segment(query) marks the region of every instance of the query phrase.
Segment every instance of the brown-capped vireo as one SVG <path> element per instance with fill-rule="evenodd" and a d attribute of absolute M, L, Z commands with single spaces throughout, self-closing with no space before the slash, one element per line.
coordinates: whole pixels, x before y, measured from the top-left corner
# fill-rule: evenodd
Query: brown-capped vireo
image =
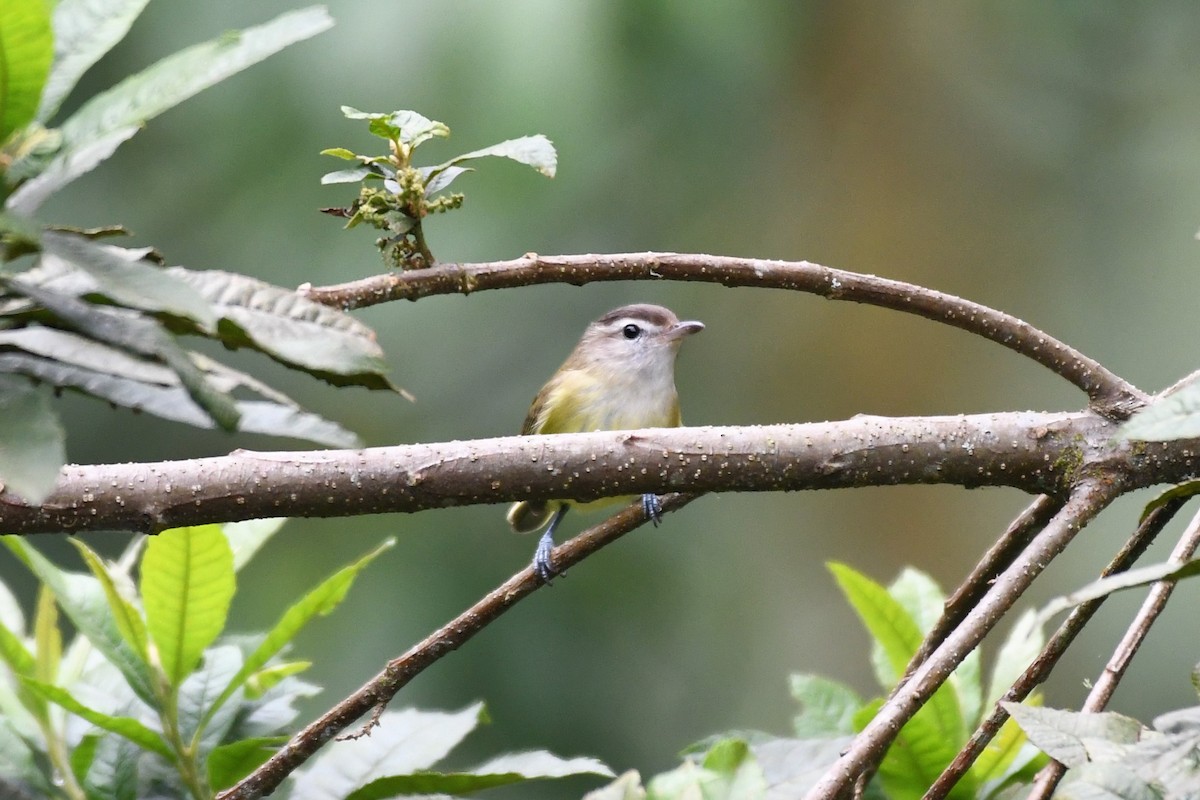
<path fill-rule="evenodd" d="M 680 321 L 672 311 L 658 305 L 638 304 L 616 308 L 589 325 L 574 350 L 533 400 L 521 434 L 545 434 L 680 426 L 681 419 L 674 377 L 675 359 L 683 339 L 705 328 L 699 321 Z M 536 573 L 546 583 L 556 574 L 551 557 L 554 530 L 570 507 L 591 510 L 628 499 L 619 497 L 579 503 L 572 500 L 522 501 L 512 505 L 506 518 L 514 531 L 521 533 L 533 532 L 550 523 L 539 542 L 532 562 Z M 641 502 L 647 517 L 657 523 L 662 509 L 655 494 L 644 494 Z"/>

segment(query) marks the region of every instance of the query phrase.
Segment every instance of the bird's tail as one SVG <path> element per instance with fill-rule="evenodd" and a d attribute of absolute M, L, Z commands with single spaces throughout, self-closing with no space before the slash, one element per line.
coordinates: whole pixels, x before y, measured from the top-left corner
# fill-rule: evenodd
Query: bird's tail
<path fill-rule="evenodd" d="M 556 509 L 545 502 L 520 501 L 512 505 L 508 511 L 507 518 L 508 523 L 515 533 L 530 533 L 538 530 L 548 523 Z"/>

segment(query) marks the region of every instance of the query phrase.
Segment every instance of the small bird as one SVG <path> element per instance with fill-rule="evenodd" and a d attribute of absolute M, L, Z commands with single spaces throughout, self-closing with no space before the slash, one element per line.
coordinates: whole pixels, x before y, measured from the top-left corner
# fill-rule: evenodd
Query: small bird
<path fill-rule="evenodd" d="M 649 304 L 633 304 L 614 309 L 589 325 L 571 354 L 535 397 L 521 431 L 525 435 L 680 426 L 681 419 L 674 375 L 676 356 L 683 338 L 705 329 L 700 321 L 681 321 L 668 308 Z M 548 584 L 556 573 L 551 558 L 554 531 L 570 506 L 590 510 L 626 500 L 618 496 L 579 504 L 573 500 L 521 501 L 511 505 L 506 518 L 515 533 L 535 532 L 550 523 L 537 545 L 532 566 L 540 579 Z M 662 508 L 655 494 L 644 494 L 641 501 L 646 517 L 657 524 Z"/>

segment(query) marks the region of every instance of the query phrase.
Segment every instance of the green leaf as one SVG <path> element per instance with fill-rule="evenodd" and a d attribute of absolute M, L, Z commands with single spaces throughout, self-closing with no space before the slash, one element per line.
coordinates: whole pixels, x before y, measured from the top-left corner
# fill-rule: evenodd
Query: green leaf
<path fill-rule="evenodd" d="M 209 785 L 215 792 L 228 788 L 247 775 L 267 760 L 280 746 L 288 741 L 288 736 L 260 737 L 242 740 L 217 747 L 211 752 L 206 760 L 206 766 Z"/>
<path fill-rule="evenodd" d="M 1162 441 L 1200 437 L 1200 380 L 1195 380 L 1176 391 L 1155 401 L 1148 407 L 1136 414 L 1118 429 L 1115 436 L 1119 440 Z"/>
<path fill-rule="evenodd" d="M 235 572 L 240 571 L 253 557 L 264 544 L 287 523 L 287 518 L 267 518 L 225 523 L 220 527 L 228 540 L 233 556 L 233 565 Z"/>
<path fill-rule="evenodd" d="M 1138 776 L 1134 770 L 1122 764 L 1109 762 L 1082 765 L 1068 774 L 1068 782 L 1053 794 L 1056 800 L 1162 800 L 1166 797 L 1182 797 L 1195 795 L 1169 794 L 1165 795 L 1149 782 Z"/>
<path fill-rule="evenodd" d="M 430 197 L 447 188 L 456 179 L 463 174 L 474 171 L 472 168 L 468 168 L 453 166 L 449 166 L 436 172 L 425 184 L 425 196 Z"/>
<path fill-rule="evenodd" d="M 61 570 L 19 536 L 0 536 L 0 541 L 21 560 L 40 582 L 47 585 L 53 592 L 59 605 L 80 634 L 87 638 L 108 661 L 117 667 L 138 697 L 153 707 L 155 703 L 148 666 L 133 651 L 120 635 L 110 611 L 103 589 L 93 576 Z"/>
<path fill-rule="evenodd" d="M 648 797 L 658 800 L 668 798 L 687 800 L 694 798 L 729 798 L 739 800 L 755 800 L 766 797 L 768 786 L 763 771 L 758 764 L 744 743 L 735 740 L 716 744 L 718 751 L 710 754 L 717 769 L 710 767 L 708 758 L 702 766 L 689 761 L 674 770 L 656 776 L 649 782 Z"/>
<path fill-rule="evenodd" d="M 179 688 L 177 700 L 178 714 L 177 728 L 182 739 L 195 747 L 201 758 L 214 747 L 233 738 L 228 735 L 239 713 L 252 714 L 253 710 L 240 703 L 231 703 L 213 716 L 211 724 L 205 724 L 205 717 L 222 692 L 244 663 L 242 648 L 233 644 L 218 644 L 204 651 L 201 666 L 187 677 Z"/>
<path fill-rule="evenodd" d="M 1001 705 L 1018 723 L 1032 742 L 1049 756 L 1072 768 L 1082 766 L 1098 754 L 1111 755 L 1114 746 L 1131 745 L 1138 741 L 1144 728 L 1138 721 L 1112 712 L 1084 713 L 1030 706 L 1006 702 Z"/>
<path fill-rule="evenodd" d="M 320 180 L 321 185 L 328 185 L 350 183 L 356 183 L 371 175 L 378 175 L 377 171 L 365 166 L 325 173 Z"/>
<path fill-rule="evenodd" d="M 19 495 L 30 504 L 39 504 L 52 493 L 60 468 L 65 462 L 65 435 L 61 424 L 44 393 L 31 386 L 27 381 L 0 373 L 0 418 L 5 422 L 0 427 L 0 484 Z"/>
<path fill-rule="evenodd" d="M 96 291 L 117 303 L 132 308 L 166 313 L 192 320 L 204 331 L 214 331 L 218 318 L 206 300 L 186 282 L 162 268 L 143 261 L 144 251 L 97 243 L 81 237 L 50 232 L 42 235 L 43 259 L 57 260 L 56 269 L 78 269 L 84 271 L 95 282 Z"/>
<path fill-rule="evenodd" d="M 1013 772 L 1034 760 L 1039 753 L 1029 746 L 1028 739 L 1015 720 L 1010 717 L 1004 722 L 999 731 L 987 745 L 970 768 L 971 773 L 979 785 L 983 786 L 985 797 L 991 790 L 998 789 Z"/>
<path fill-rule="evenodd" d="M 1190 480 L 1174 486 L 1154 498 L 1144 507 L 1139 519 L 1139 526 L 1153 512 L 1159 508 L 1176 499 L 1186 499 L 1200 493 L 1200 480 Z"/>
<path fill-rule="evenodd" d="M 230 32 L 167 57 L 145 70 L 123 81 L 113 88 L 91 99 L 62 125 L 63 150 L 57 158 L 69 158 L 78 149 L 121 129 L 140 125 L 206 88 L 258 62 L 291 44 L 308 38 L 329 28 L 333 23 L 325 9 L 314 7 L 286 13 L 265 24 L 238 32 Z"/>
<path fill-rule="evenodd" d="M 140 130 L 138 126 L 129 126 L 114 131 L 94 141 L 75 148 L 68 156 L 55 159 L 40 167 L 40 171 L 33 177 L 23 182 L 6 200 L 4 206 L 10 212 L 27 217 L 33 214 L 46 199 L 111 156 L 119 146 Z"/>
<path fill-rule="evenodd" d="M 433 169 L 434 175 L 451 166 L 457 165 L 465 161 L 488 156 L 504 157 L 532 167 L 547 177 L 554 177 L 556 172 L 557 158 L 556 150 L 550 140 L 543 135 L 539 134 L 505 141 L 485 148 L 460 155 Z"/>
<path fill-rule="evenodd" d="M 1032 611 L 1027 611 L 1018 618 L 997 654 L 986 698 L 987 705 L 989 709 L 1004 695 L 1011 686 L 1039 655 L 1044 644 L 1044 634 L 1036 613 Z"/>
<path fill-rule="evenodd" d="M 203 525 L 167 530 L 150 539 L 141 563 L 141 590 L 149 635 L 156 646 L 161 666 L 172 687 L 177 687 L 196 668 L 203 652 L 223 630 L 235 587 L 232 550 L 219 525 Z"/>
<path fill-rule="evenodd" d="M 965 739 L 965 734 L 953 739 L 945 734 L 931 701 L 923 707 L 904 725 L 879 767 L 879 774 L 889 800 L 918 800 L 955 756 L 959 747 Z M 975 796 L 975 778 L 969 774 L 963 777 L 948 796 L 954 800 L 969 800 Z M 876 714 L 883 701 L 878 700 L 863 709 L 856 717 L 856 725 L 861 728 Z"/>
<path fill-rule="evenodd" d="M 845 564 L 829 562 L 828 566 L 840 588 L 872 636 L 879 655 L 873 658 L 877 679 L 884 690 L 890 690 L 903 674 L 909 661 L 921 644 L 922 638 L 919 626 L 905 608 L 880 585 Z"/>
<path fill-rule="evenodd" d="M 347 314 L 307 299 L 294 291 L 274 286 L 247 276 L 214 270 L 194 271 L 176 267 L 166 270 L 194 287 L 222 318 L 219 328 L 220 340 L 228 347 L 250 346 L 289 366 L 303 370 L 336 385 L 357 385 L 373 389 L 393 389 L 383 375 L 388 367 L 372 330 Z"/>
<path fill-rule="evenodd" d="M 0 625 L 0 657 L 13 673 L 19 676 L 33 676 L 36 668 L 36 663 L 33 655 L 29 650 L 19 635 L 4 625 Z"/>
<path fill-rule="evenodd" d="M 351 741 L 335 741 L 326 746 L 297 773 L 291 800 L 343 800 L 348 794 L 380 778 L 428 769 L 447 755 L 485 718 L 482 703 L 476 703 L 458 712 L 431 712 L 412 709 L 384 713 L 370 736 Z"/>
<path fill-rule="evenodd" d="M 53 593 L 43 584 L 39 589 L 34 625 L 35 656 L 36 666 L 34 677 L 43 682 L 52 683 L 57 681 L 59 668 L 62 657 L 62 635 L 58 622 L 58 611 Z"/>
<path fill-rule="evenodd" d="M 86 777 L 81 781 L 90 800 L 138 800 L 138 762 L 143 751 L 135 744 L 121 736 L 101 736 Z"/>
<path fill-rule="evenodd" d="M 34 120 L 40 97 L 48 75 L 53 55 L 53 42 L 50 17 L 50 6 L 43 0 L 6 0 L 0 6 L 0 143 L 12 132 Z"/>
<path fill-rule="evenodd" d="M 491 788 L 534 780 L 589 775 L 613 777 L 614 773 L 604 764 L 592 758 L 564 759 L 545 751 L 533 751 L 502 756 L 469 771 L 445 773 L 426 771 L 377 778 L 347 795 L 345 800 L 380 800 L 401 795 L 421 795 L 442 794 L 459 796 Z"/>
<path fill-rule="evenodd" d="M 341 569 L 305 595 L 301 600 L 289 608 L 268 633 L 262 642 L 247 658 L 241 669 L 209 709 L 206 720 L 210 718 L 248 678 L 266 665 L 268 661 L 293 639 L 306 624 L 318 615 L 327 615 L 339 605 L 346 595 L 360 571 L 379 555 L 394 545 L 394 539 L 389 538 L 376 548 L 350 565 Z"/>
<path fill-rule="evenodd" d="M 260 697 L 285 678 L 305 671 L 312 666 L 312 661 L 290 661 L 266 667 L 254 673 L 246 680 L 245 687 L 247 696 L 254 698 Z"/>
<path fill-rule="evenodd" d="M 794 674 L 790 676 L 791 695 L 803 706 L 801 712 L 793 722 L 796 738 L 821 738 L 854 733 L 854 715 L 862 705 L 863 701 L 854 690 L 839 682 L 812 674 Z"/>
<path fill-rule="evenodd" d="M 75 747 L 71 750 L 69 758 L 72 773 L 80 783 L 85 779 L 94 761 L 98 744 L 101 738 L 99 733 L 90 733 L 85 735 Z"/>
<path fill-rule="evenodd" d="M 112 344 L 137 354 L 157 358 L 175 372 L 193 400 L 210 415 L 217 424 L 228 430 L 235 430 L 240 416 L 232 399 L 211 385 L 187 353 L 157 322 L 131 310 L 96 305 L 52 291 L 47 291 L 26 282 L 11 279 L 7 282 L 12 288 L 42 305 L 64 323 L 87 336 Z"/>
<path fill-rule="evenodd" d="M 357 160 L 358 156 L 347 148 L 330 148 L 320 151 L 320 155 L 326 155 L 346 160 Z"/>
<path fill-rule="evenodd" d="M 53 21 L 54 37 L 54 59 L 36 118 L 44 123 L 53 115 L 84 73 L 125 36 L 132 24 L 147 4 L 149 0 L 59 0 L 54 7 Z"/>
<path fill-rule="evenodd" d="M 1072 608 L 1082 603 L 1101 598 L 1122 590 L 1139 587 L 1163 581 L 1177 581 L 1200 574 L 1200 558 L 1185 562 L 1171 561 L 1130 570 L 1100 578 L 1085 585 L 1070 594 L 1053 599 L 1037 613 L 1037 623 L 1041 625 L 1058 613 Z"/>
<path fill-rule="evenodd" d="M 20 735 L 10 719 L 0 716 L 0 776 L 24 781 L 48 797 L 53 797 L 53 791 L 39 765 L 39 760 L 45 757 L 41 752 L 35 755 L 28 741 Z"/>
<path fill-rule="evenodd" d="M 102 587 L 109 604 L 110 611 L 118 631 L 124 640 L 141 660 L 147 660 L 147 630 L 142 616 L 130 600 L 124 596 L 118 588 L 114 576 L 100 557 L 83 542 L 73 538 L 71 542 L 80 553 L 87 565 Z"/>
<path fill-rule="evenodd" d="M 147 727 L 134 718 L 108 715 L 84 705 L 63 688 L 30 679 L 24 678 L 22 682 L 37 694 L 101 728 L 121 736 L 136 744 L 145 750 L 157 753 L 173 763 L 175 759 L 173 753 L 160 734 Z"/>

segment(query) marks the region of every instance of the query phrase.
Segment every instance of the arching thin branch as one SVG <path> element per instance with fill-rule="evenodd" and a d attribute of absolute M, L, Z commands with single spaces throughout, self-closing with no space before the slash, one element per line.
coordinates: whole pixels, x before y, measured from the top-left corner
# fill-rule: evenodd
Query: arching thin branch
<path fill-rule="evenodd" d="M 644 280 L 701 281 L 727 286 L 772 288 L 808 292 L 832 299 L 863 303 L 914 314 L 977 334 L 1038 362 L 1086 392 L 1092 409 L 1109 419 L 1124 419 L 1147 402 L 1147 395 L 1091 358 L 1012 315 L 955 296 L 905 282 L 830 268 L 804 261 L 796 262 L 703 255 L 649 252 L 637 254 L 543 256 L 531 253 L 515 260 L 468 264 L 441 264 L 427 269 L 389 273 L 335 286 L 319 287 L 303 286 L 299 291 L 312 300 L 347 309 L 402 299 L 415 300 L 429 295 L 471 292 L 548 283 L 582 284 L 599 281 Z"/>

